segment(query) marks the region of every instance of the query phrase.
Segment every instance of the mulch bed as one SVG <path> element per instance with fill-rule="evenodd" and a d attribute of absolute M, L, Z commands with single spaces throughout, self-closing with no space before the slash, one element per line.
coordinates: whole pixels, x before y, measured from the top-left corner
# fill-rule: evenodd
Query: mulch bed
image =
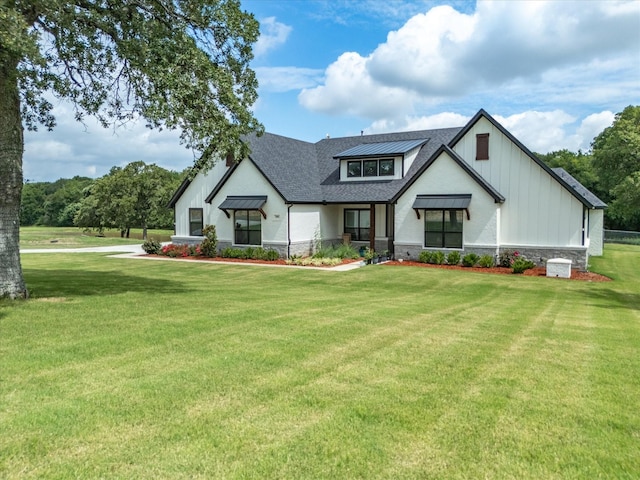
<path fill-rule="evenodd" d="M 384 263 L 384 265 L 403 266 L 412 266 L 416 267 L 471 271 L 479 273 L 492 274 L 509 274 L 513 276 L 512 269 L 504 267 L 493 267 L 489 268 L 475 267 L 468 267 L 448 265 L 427 264 L 413 261 L 391 261 Z M 593 281 L 594 282 L 611 281 L 611 279 L 605 276 L 591 272 L 580 271 L 576 269 L 572 269 L 571 274 L 571 280 Z M 527 270 L 521 275 L 525 276 L 537 276 L 546 277 L 546 267 L 535 267 L 535 268 Z M 561 279 L 565 281 L 570 279 Z"/>
<path fill-rule="evenodd" d="M 299 265 L 288 264 L 285 259 L 269 260 L 245 259 L 217 257 L 197 257 L 193 256 L 181 257 L 182 256 L 174 257 L 170 257 L 165 255 L 145 254 L 140 255 L 142 256 L 155 257 L 159 258 L 170 259 L 188 260 L 202 262 L 217 262 L 253 264 L 274 265 L 293 266 L 297 266 Z M 360 259 L 356 260 L 350 259 L 344 259 L 341 264 L 348 264 L 361 261 Z M 338 265 L 307 265 L 310 266 L 324 268 L 330 268 Z"/>
<path fill-rule="evenodd" d="M 501 267 L 484 268 L 480 267 L 465 267 L 461 266 L 428 264 L 414 261 L 396 261 L 383 262 L 381 265 L 404 266 L 410 266 L 424 268 L 432 268 L 469 271 L 486 274 L 513 274 L 511 268 Z M 285 259 L 280 259 L 272 261 L 260 260 L 216 257 L 212 258 L 208 257 L 175 257 L 175 259 L 210 262 L 247 263 L 257 264 L 293 266 L 287 263 Z M 610 281 L 612 279 L 596 273 L 580 271 L 576 269 L 572 269 L 570 280 L 577 280 L 597 282 Z M 535 267 L 535 268 L 524 271 L 523 276 L 535 276 L 546 277 L 546 267 Z M 341 264 L 347 264 L 361 261 L 361 259 L 344 259 Z M 167 259 L 172 258 L 164 255 L 156 255 L 146 254 L 145 256 L 163 258 Z M 323 265 L 319 268 L 330 268 L 336 265 Z"/>

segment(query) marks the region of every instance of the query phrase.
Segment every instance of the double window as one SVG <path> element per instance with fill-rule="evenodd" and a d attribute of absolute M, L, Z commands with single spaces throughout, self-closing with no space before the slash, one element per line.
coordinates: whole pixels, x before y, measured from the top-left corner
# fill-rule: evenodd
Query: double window
<path fill-rule="evenodd" d="M 203 208 L 189 208 L 189 236 L 202 236 L 203 224 Z"/>
<path fill-rule="evenodd" d="M 462 248 L 463 222 L 463 210 L 426 210 L 424 215 L 425 221 L 425 247 L 442 248 Z"/>
<path fill-rule="evenodd" d="M 357 241 L 368 241 L 370 238 L 370 209 L 345 209 L 344 214 L 344 231 L 351 234 L 351 239 Z"/>
<path fill-rule="evenodd" d="M 240 245 L 261 245 L 261 213 L 257 210 L 234 210 L 235 237 L 235 244 Z"/>
<path fill-rule="evenodd" d="M 394 176 L 394 158 L 388 158 L 384 159 L 376 159 L 354 160 L 347 161 L 347 178 L 367 177 L 390 176 Z"/>

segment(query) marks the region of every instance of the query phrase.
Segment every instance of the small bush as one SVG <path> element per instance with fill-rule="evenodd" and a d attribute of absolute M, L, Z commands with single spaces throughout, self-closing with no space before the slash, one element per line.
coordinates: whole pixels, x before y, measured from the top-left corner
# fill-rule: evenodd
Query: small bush
<path fill-rule="evenodd" d="M 438 252 L 433 252 L 430 263 L 440 265 L 444 263 L 445 261 L 445 254 L 440 251 L 436 251 Z"/>
<path fill-rule="evenodd" d="M 200 245 L 200 255 L 207 257 L 215 257 L 217 253 L 217 238 L 216 229 L 214 225 L 208 225 L 204 227 L 202 232 L 205 238 Z"/>
<path fill-rule="evenodd" d="M 524 258 L 524 257 L 520 257 L 515 260 L 511 266 L 513 270 L 513 273 L 518 274 L 523 273 L 525 270 L 534 268 L 535 264 L 531 261 Z"/>
<path fill-rule="evenodd" d="M 446 260 L 448 265 L 457 265 L 460 263 L 461 257 L 460 253 L 456 251 L 451 251 L 447 256 Z"/>
<path fill-rule="evenodd" d="M 273 249 L 269 249 L 266 253 L 266 260 L 273 261 L 278 260 L 280 257 L 279 252 Z"/>
<path fill-rule="evenodd" d="M 482 255 L 478 261 L 478 265 L 481 267 L 486 268 L 490 268 L 494 266 L 494 261 L 493 256 L 489 255 Z"/>
<path fill-rule="evenodd" d="M 465 255 L 462 259 L 462 263 L 464 267 L 474 267 L 478 262 L 480 257 L 476 254 L 474 253 L 470 253 Z"/>
<path fill-rule="evenodd" d="M 356 259 L 360 257 L 359 253 L 360 252 L 350 245 L 339 245 L 337 246 L 332 246 L 324 247 L 317 251 L 313 256 L 313 258 L 327 258 L 350 259 Z"/>
<path fill-rule="evenodd" d="M 432 252 L 428 251 L 421 251 L 418 258 L 418 261 L 422 263 L 430 263 L 432 255 Z"/>
<path fill-rule="evenodd" d="M 499 254 L 498 261 L 498 265 L 502 267 L 511 268 L 515 260 L 520 256 L 519 252 L 515 251 L 508 250 L 504 250 Z"/>
<path fill-rule="evenodd" d="M 160 254 L 168 256 L 172 258 L 181 257 L 188 257 L 192 254 L 189 245 L 183 245 L 167 244 L 160 249 Z"/>
<path fill-rule="evenodd" d="M 144 251 L 148 254 L 159 254 L 161 250 L 162 246 L 160 242 L 154 239 L 148 239 L 143 243 L 142 247 Z"/>

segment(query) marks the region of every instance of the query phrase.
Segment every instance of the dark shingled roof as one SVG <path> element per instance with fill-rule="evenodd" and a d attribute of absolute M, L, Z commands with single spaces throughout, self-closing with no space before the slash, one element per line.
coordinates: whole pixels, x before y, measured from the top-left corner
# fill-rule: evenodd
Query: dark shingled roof
<path fill-rule="evenodd" d="M 553 172 L 561 178 L 578 196 L 582 197 L 586 201 L 584 203 L 591 208 L 602 209 L 607 207 L 607 204 L 602 201 L 594 194 L 585 187 L 565 170 L 559 167 L 557 168 L 552 168 Z"/>
<path fill-rule="evenodd" d="M 481 117 L 485 117 L 585 205 L 590 208 L 606 208 L 605 204 L 562 169 L 551 169 L 540 160 L 490 116 L 482 109 L 463 127 L 449 128 L 325 139 L 312 143 L 268 133 L 259 137 L 252 135 L 245 138 L 251 152 L 248 158 L 242 161 L 251 161 L 287 203 L 343 203 L 363 204 L 395 202 L 411 184 L 437 157 L 440 153 L 445 152 L 455 161 L 498 202 L 505 201 L 504 197 L 483 179 L 475 170 L 456 154 L 453 148 Z M 403 154 L 419 146 L 419 151 L 404 178 L 384 180 L 339 181 L 339 158 L 357 156 Z M 224 176 L 205 201 L 210 203 L 236 169 L 237 163 Z M 171 207 L 188 187 L 188 181 L 183 183 L 170 202 Z"/>
<path fill-rule="evenodd" d="M 298 203 L 388 203 L 394 196 L 426 162 L 441 145 L 450 142 L 461 128 L 440 129 L 324 139 L 314 144 L 268 133 L 260 137 L 252 136 L 247 139 L 251 150 L 249 158 L 287 202 Z M 394 144 L 398 146 L 398 142 L 415 147 L 423 144 L 407 175 L 401 179 L 340 182 L 339 177 L 339 160 L 335 158 L 337 154 L 367 144 Z"/>

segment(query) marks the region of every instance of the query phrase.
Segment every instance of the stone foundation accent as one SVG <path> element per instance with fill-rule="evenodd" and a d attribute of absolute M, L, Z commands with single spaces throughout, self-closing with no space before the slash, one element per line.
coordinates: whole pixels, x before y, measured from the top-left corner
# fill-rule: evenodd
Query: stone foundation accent
<path fill-rule="evenodd" d="M 395 243 L 395 259 L 417 260 L 421 252 L 426 250 L 431 251 L 442 251 L 446 255 L 452 251 L 456 251 L 460 252 L 461 257 L 469 253 L 475 253 L 480 256 L 485 255 L 490 255 L 494 257 L 497 263 L 500 253 L 507 251 L 517 251 L 527 259 L 532 261 L 538 266 L 545 266 L 548 259 L 553 258 L 562 258 L 572 260 L 572 267 L 582 270 L 586 270 L 588 263 L 587 247 L 564 248 L 560 247 L 504 246 L 499 247 L 497 256 L 495 247 L 476 247 L 470 246 L 462 250 L 452 249 L 425 248 L 420 245 L 410 244 L 401 244 Z"/>
<path fill-rule="evenodd" d="M 575 247 L 571 248 L 555 247 L 510 246 L 500 246 L 500 252 L 507 251 L 517 251 L 526 258 L 532 261 L 539 266 L 545 266 L 548 259 L 559 258 L 572 260 L 572 267 L 581 270 L 586 270 L 588 263 L 588 255 L 586 247 Z"/>

